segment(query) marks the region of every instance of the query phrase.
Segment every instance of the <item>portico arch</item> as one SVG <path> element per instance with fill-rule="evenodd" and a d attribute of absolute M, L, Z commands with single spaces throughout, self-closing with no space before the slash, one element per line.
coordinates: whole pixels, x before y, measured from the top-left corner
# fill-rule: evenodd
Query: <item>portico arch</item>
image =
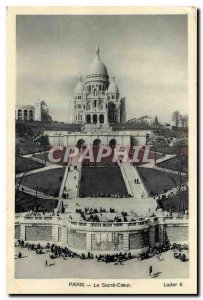
<path fill-rule="evenodd" d="M 95 139 L 93 142 L 93 146 L 95 147 L 96 145 L 97 147 L 101 144 L 101 140 L 99 139 Z"/>
<path fill-rule="evenodd" d="M 111 147 L 115 147 L 117 143 L 116 139 L 111 139 L 109 142 L 109 146 Z"/>
<path fill-rule="evenodd" d="M 33 121 L 33 111 L 31 109 L 29 112 L 29 120 L 32 121 Z"/>
<path fill-rule="evenodd" d="M 28 117 L 28 111 L 26 110 L 24 110 L 24 120 L 27 121 Z"/>
<path fill-rule="evenodd" d="M 79 139 L 77 142 L 77 147 L 80 148 L 84 147 L 85 145 L 85 140 L 83 139 Z"/>
<path fill-rule="evenodd" d="M 20 108 L 18 111 L 18 120 L 22 120 L 22 110 Z"/>

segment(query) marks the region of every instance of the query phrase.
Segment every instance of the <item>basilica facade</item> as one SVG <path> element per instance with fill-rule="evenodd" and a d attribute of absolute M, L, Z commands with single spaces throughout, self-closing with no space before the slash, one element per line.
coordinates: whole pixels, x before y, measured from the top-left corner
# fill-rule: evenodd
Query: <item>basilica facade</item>
<path fill-rule="evenodd" d="M 96 54 L 94 60 L 86 77 L 84 81 L 80 78 L 78 83 L 75 89 L 74 98 L 74 118 L 73 122 L 80 124 L 102 124 L 107 125 L 115 123 L 126 123 L 125 98 L 120 97 L 119 89 L 115 81 L 115 77 L 114 76 L 110 82 L 107 69 L 105 65 L 100 58 L 99 48 L 97 46 L 96 50 Z"/>

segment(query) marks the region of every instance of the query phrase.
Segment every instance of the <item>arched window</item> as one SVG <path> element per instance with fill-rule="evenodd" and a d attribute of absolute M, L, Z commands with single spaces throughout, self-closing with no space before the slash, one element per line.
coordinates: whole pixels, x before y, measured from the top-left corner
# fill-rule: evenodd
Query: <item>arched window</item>
<path fill-rule="evenodd" d="M 28 121 L 27 120 L 28 118 L 28 114 L 27 110 L 24 110 L 24 120 Z"/>
<path fill-rule="evenodd" d="M 104 123 L 104 115 L 102 113 L 99 117 L 99 121 L 101 125 L 102 124 Z"/>
<path fill-rule="evenodd" d="M 99 91 L 103 90 L 102 89 L 101 85 L 99 85 Z"/>
<path fill-rule="evenodd" d="M 22 110 L 20 110 L 22 109 L 18 110 L 18 120 L 22 120 Z"/>
<path fill-rule="evenodd" d="M 76 121 L 77 119 L 77 114 L 75 117 Z"/>
<path fill-rule="evenodd" d="M 96 124 L 97 124 L 97 115 L 95 115 L 97 114 L 93 115 L 93 123 Z"/>
<path fill-rule="evenodd" d="M 97 100 L 94 100 L 94 108 L 98 107 L 97 106 Z"/>
<path fill-rule="evenodd" d="M 94 96 L 97 96 L 97 91 L 98 90 L 94 89 Z"/>
<path fill-rule="evenodd" d="M 86 121 L 89 125 L 91 122 L 91 115 L 88 114 L 86 117 Z"/>

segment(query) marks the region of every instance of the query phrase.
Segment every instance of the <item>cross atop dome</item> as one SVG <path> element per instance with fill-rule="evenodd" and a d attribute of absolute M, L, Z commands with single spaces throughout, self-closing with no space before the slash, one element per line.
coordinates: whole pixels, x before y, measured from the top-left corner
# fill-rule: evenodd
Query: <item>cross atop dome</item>
<path fill-rule="evenodd" d="M 96 46 L 96 54 L 99 60 L 100 56 L 98 55 L 100 55 L 100 51 L 98 46 Z"/>

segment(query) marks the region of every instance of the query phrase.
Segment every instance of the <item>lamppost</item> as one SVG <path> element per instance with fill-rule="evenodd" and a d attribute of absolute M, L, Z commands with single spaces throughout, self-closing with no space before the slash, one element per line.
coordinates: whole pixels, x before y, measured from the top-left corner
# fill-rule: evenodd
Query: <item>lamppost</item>
<path fill-rule="evenodd" d="M 47 155 L 46 150 L 46 144 L 45 146 L 45 158 L 44 156 L 45 160 L 45 167 L 46 165 L 46 153 Z"/>
<path fill-rule="evenodd" d="M 154 157 L 155 161 L 155 167 L 156 165 L 156 158 L 157 146 L 155 146 L 154 150 L 155 148 L 155 159 Z"/>
<path fill-rule="evenodd" d="M 37 213 L 37 195 L 38 189 L 38 185 L 35 186 L 36 196 L 36 198 L 35 207 Z"/>

